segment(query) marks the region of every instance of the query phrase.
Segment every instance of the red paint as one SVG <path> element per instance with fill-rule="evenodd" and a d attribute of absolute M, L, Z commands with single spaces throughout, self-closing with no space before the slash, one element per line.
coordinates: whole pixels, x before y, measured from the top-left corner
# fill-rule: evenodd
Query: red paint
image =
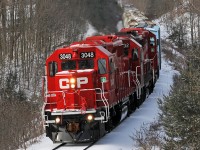
<path fill-rule="evenodd" d="M 71 110 L 78 109 L 84 112 L 88 109 L 94 108 L 94 109 L 102 107 L 103 103 L 98 100 L 101 100 L 100 89 L 104 89 L 105 97 L 108 100 L 110 107 L 124 100 L 124 98 L 136 91 L 136 83 L 135 85 L 136 75 L 133 73 L 137 71 L 138 78 L 143 87 L 145 84 L 144 78 L 154 69 L 154 70 L 158 69 L 157 57 L 156 40 L 156 36 L 144 29 L 140 28 L 125 28 L 120 31 L 126 33 L 130 33 L 134 32 L 135 36 L 134 38 L 129 35 L 114 35 L 96 36 L 90 37 L 83 41 L 73 43 L 68 47 L 58 49 L 46 60 L 47 74 L 47 85 L 48 95 L 54 95 L 47 97 L 47 104 L 45 109 L 59 109 Z M 82 60 L 93 60 L 93 68 L 79 69 L 79 63 Z M 104 59 L 106 63 L 106 70 L 104 74 L 99 74 L 98 66 L 98 62 L 100 59 Z M 74 60 L 74 68 L 69 70 L 62 70 L 62 63 Z M 57 71 L 54 75 L 50 76 L 50 68 L 49 63 L 56 62 L 57 66 Z M 75 88 L 71 88 L 70 78 L 75 78 Z M 107 81 L 102 88 L 101 77 L 105 77 Z M 155 38 L 155 46 L 150 45 L 150 38 Z M 135 49 L 137 52 L 137 57 L 133 55 Z M 152 47 L 156 50 L 152 52 Z M 135 61 L 133 57 L 137 58 Z M 153 60 L 148 62 L 147 60 Z M 60 59 L 65 58 L 67 59 Z"/>

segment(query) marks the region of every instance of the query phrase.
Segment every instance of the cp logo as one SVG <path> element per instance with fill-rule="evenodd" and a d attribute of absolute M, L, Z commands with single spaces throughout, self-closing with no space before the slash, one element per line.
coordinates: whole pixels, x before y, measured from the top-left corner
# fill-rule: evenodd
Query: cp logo
<path fill-rule="evenodd" d="M 70 87 L 70 79 L 66 78 L 61 79 L 59 81 L 59 85 L 60 89 L 69 89 Z M 86 77 L 80 77 L 76 79 L 77 88 L 81 88 L 82 83 L 83 84 L 87 84 L 88 82 L 88 78 Z"/>

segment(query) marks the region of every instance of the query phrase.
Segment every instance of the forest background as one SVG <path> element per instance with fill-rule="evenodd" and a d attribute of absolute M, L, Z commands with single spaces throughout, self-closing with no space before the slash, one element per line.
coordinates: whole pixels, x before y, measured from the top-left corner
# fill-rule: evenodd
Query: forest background
<path fill-rule="evenodd" d="M 185 7 L 185 0 L 139 0 L 93 0 L 55 0 L 1 0 L 0 3 L 0 88 L 0 128 L 1 132 L 0 137 L 0 149 L 15 149 L 19 147 L 27 147 L 23 144 L 30 139 L 35 142 L 33 139 L 43 133 L 43 128 L 41 116 L 41 111 L 43 99 L 42 90 L 42 77 L 44 73 L 45 60 L 55 49 L 64 45 L 68 45 L 73 42 L 83 39 L 84 35 L 88 28 L 89 23 L 101 34 L 112 33 L 117 32 L 116 25 L 122 18 L 123 6 L 127 4 L 132 4 L 146 14 L 151 19 L 155 19 L 166 13 L 171 11 L 167 19 L 163 20 L 166 24 L 169 35 L 169 40 L 177 45 L 177 50 L 191 58 L 194 56 L 200 57 L 195 53 L 199 51 L 200 35 L 200 13 L 199 11 L 200 5 L 198 0 L 188 0 L 187 7 Z M 172 22 L 175 17 L 184 12 L 188 12 L 189 16 L 188 20 L 181 18 L 174 25 Z M 188 26 L 190 31 L 190 39 L 187 38 Z M 191 53 L 188 54 L 188 49 L 192 49 Z M 174 8 L 179 8 L 174 11 Z"/>

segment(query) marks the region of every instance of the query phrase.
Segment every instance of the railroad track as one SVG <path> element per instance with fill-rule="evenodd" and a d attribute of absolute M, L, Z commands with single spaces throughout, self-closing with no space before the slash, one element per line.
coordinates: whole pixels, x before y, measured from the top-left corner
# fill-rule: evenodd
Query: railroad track
<path fill-rule="evenodd" d="M 97 141 L 98 140 L 91 142 L 89 145 L 82 149 L 85 150 L 86 150 L 93 146 Z M 62 147 L 68 144 L 66 143 L 61 143 L 61 144 L 52 149 L 53 150 L 57 150 Z"/>
<path fill-rule="evenodd" d="M 56 150 L 63 146 L 67 144 L 68 143 L 61 143 L 61 144 L 52 149 L 52 150 Z"/>

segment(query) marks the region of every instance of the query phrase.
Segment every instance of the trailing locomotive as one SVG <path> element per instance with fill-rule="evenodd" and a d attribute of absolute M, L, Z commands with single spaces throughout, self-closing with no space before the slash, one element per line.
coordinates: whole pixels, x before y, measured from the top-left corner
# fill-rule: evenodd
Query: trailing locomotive
<path fill-rule="evenodd" d="M 47 58 L 45 67 L 44 86 L 44 96 L 45 94 L 43 111 L 44 117 L 44 122 L 46 130 L 46 136 L 50 138 L 53 142 L 68 143 L 85 142 L 97 140 L 109 131 L 138 107 L 153 90 L 155 83 L 159 76 L 158 36 L 150 31 L 143 28 L 123 28 L 120 32 L 113 35 L 96 36 L 88 37 L 83 41 L 72 43 L 70 46 L 57 49 L 52 55 Z"/>
<path fill-rule="evenodd" d="M 136 8 L 131 5 L 127 6 L 125 6 L 123 16 L 123 26 L 126 28 L 143 28 L 147 30 L 152 32 L 152 33 L 156 35 L 157 41 L 157 52 L 159 56 L 158 57 L 159 68 L 161 69 L 161 50 L 160 39 L 161 41 L 160 27 L 157 25 L 152 21 L 144 15 L 144 13 L 140 11 Z"/>

